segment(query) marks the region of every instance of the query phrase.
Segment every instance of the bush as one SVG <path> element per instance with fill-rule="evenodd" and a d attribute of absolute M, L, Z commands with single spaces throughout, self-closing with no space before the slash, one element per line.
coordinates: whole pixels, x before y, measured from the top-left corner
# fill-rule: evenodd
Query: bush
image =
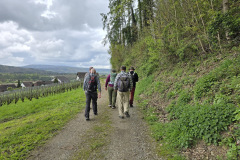
<path fill-rule="evenodd" d="M 196 101 L 197 100 L 201 98 L 207 94 L 217 82 L 223 81 L 224 79 L 228 79 L 231 77 L 238 76 L 238 75 L 240 72 L 240 58 L 238 57 L 237 59 L 231 60 L 227 60 L 223 62 L 220 66 L 208 74 L 203 76 L 203 77 L 198 79 L 194 88 L 194 93 Z"/>
<path fill-rule="evenodd" d="M 236 109 L 234 105 L 232 104 L 220 103 L 222 104 L 206 105 L 197 105 L 193 106 L 189 105 L 182 105 L 182 104 L 173 107 L 174 104 L 171 105 L 172 109 L 169 109 L 170 115 L 176 119 L 169 123 L 166 129 L 166 139 L 169 143 L 175 147 L 188 148 L 193 144 L 199 139 L 203 139 L 208 143 L 212 143 L 217 144 L 221 137 L 220 134 L 222 131 L 227 130 L 227 126 L 231 124 L 235 117 L 234 113 Z"/>

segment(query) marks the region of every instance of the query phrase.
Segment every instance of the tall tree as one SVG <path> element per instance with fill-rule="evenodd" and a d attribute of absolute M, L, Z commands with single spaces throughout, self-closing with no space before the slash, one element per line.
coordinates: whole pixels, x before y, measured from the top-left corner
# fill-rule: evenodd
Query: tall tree
<path fill-rule="evenodd" d="M 144 26 L 150 26 L 150 21 L 153 21 L 153 14 L 154 16 L 153 11 L 154 4 L 153 0 L 143 0 L 142 6 L 143 12 L 143 20 Z"/>
<path fill-rule="evenodd" d="M 223 13 L 225 14 L 229 9 L 229 4 L 228 0 L 223 0 Z M 230 37 L 228 31 L 225 32 L 226 35 L 226 39 L 229 40 L 230 40 Z"/>

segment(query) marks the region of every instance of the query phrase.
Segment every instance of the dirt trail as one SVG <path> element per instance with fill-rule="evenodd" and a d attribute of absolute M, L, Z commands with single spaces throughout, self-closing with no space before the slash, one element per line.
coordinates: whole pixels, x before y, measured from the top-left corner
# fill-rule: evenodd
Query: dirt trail
<path fill-rule="evenodd" d="M 118 109 L 112 109 L 107 106 L 108 101 L 107 97 L 107 92 L 104 90 L 102 94 L 102 98 L 98 100 L 98 116 L 94 116 L 91 109 L 90 114 L 90 121 L 85 120 L 83 112 L 79 113 L 76 118 L 71 121 L 54 137 L 50 140 L 43 146 L 33 151 L 28 159 L 41 160 L 57 160 L 80 159 L 98 159 L 121 160 L 144 160 L 148 159 L 150 160 L 159 159 L 154 152 L 155 151 L 153 139 L 149 135 L 148 129 L 146 123 L 142 119 L 141 113 L 137 109 L 136 107 L 130 108 L 130 118 L 120 119 L 118 116 Z M 96 139 L 98 135 L 97 131 L 92 128 L 101 125 L 100 119 L 104 116 L 106 117 L 107 114 L 110 122 L 111 128 L 106 138 L 107 138 L 108 143 L 105 143 L 99 151 L 95 153 L 89 153 L 92 157 L 84 158 L 76 158 L 76 154 L 83 154 L 81 153 L 77 153 L 92 145 L 88 143 L 94 143 L 89 138 L 93 139 L 95 137 Z M 88 135 L 92 132 L 97 132 L 90 135 Z"/>

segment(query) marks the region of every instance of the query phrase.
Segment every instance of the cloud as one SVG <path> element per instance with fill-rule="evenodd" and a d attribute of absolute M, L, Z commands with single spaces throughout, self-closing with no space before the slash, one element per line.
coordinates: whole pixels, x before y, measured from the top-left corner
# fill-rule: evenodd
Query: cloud
<path fill-rule="evenodd" d="M 100 66 L 104 68 L 110 68 L 109 58 L 111 58 L 107 52 L 107 46 L 103 46 L 102 41 L 106 33 L 106 32 L 102 30 L 102 25 L 100 13 L 107 12 L 108 1 L 104 0 L 73 0 L 69 1 L 61 0 L 28 0 L 24 1 L 12 0 L 0 0 L 0 64 L 19 66 L 31 64 L 41 64 L 66 65 L 82 67 L 95 66 Z"/>
<path fill-rule="evenodd" d="M 77 30 L 81 30 L 84 28 L 84 24 L 88 24 L 92 28 L 98 28 L 102 26 L 101 18 L 99 13 L 106 12 L 108 4 L 108 1 L 104 0 L 73 0 L 69 1 L 63 0 L 27 0 L 23 1 L 13 0 L 0 0 L 0 23 L 7 20 L 17 22 L 19 26 L 24 28 L 28 30 L 43 31 L 61 29 L 67 28 Z"/>

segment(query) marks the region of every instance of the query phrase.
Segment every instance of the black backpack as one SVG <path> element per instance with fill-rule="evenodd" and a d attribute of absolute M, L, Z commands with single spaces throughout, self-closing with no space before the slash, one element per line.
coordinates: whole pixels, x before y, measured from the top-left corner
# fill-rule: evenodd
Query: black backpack
<path fill-rule="evenodd" d="M 96 76 L 95 75 L 91 75 L 89 74 L 90 79 L 88 83 L 87 90 L 89 92 L 96 92 L 97 90 L 97 85 Z"/>
<path fill-rule="evenodd" d="M 129 90 L 130 86 L 130 79 L 128 75 L 127 74 L 123 74 L 119 77 L 118 82 L 118 91 L 123 92 L 127 92 Z"/>

